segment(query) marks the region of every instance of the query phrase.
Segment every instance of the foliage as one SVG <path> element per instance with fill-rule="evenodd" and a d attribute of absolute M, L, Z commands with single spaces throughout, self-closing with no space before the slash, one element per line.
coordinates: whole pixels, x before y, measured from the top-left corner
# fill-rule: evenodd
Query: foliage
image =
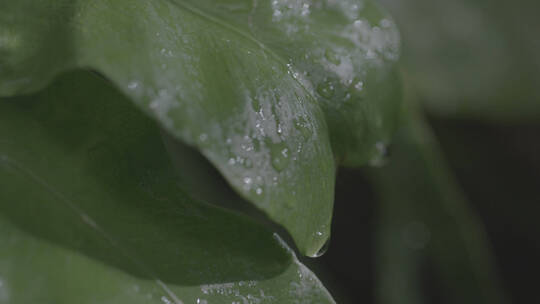
<path fill-rule="evenodd" d="M 279 238 L 242 215 L 223 210 L 215 183 L 207 180 L 189 147 L 195 148 L 216 167 L 233 189 L 287 231 L 303 255 L 318 256 L 329 239 L 336 165 L 356 166 L 380 162 L 395 126 L 401 91 L 395 67 L 398 56 L 399 38 L 394 23 L 371 2 L 341 1 L 231 1 L 225 2 L 178 0 L 142 1 L 79 0 L 3 1 L 0 13 L 0 80 L 2 145 L 0 149 L 1 197 L 4 251 L 2 260 L 8 262 L 0 269 L 4 282 L 0 300 L 21 303 L 43 299 L 48 302 L 160 301 L 178 303 L 220 301 L 332 302 L 331 296 Z M 29 276 L 41 283 L 30 284 L 37 289 L 28 293 L 25 282 Z M 87 278 L 99 287 L 87 289 Z M 242 205 L 239 197 L 226 204 Z M 95 70 L 105 81 L 87 73 Z M 39 258 L 33 259 L 35 250 L 40 251 Z M 56 270 L 44 270 L 51 264 Z"/>

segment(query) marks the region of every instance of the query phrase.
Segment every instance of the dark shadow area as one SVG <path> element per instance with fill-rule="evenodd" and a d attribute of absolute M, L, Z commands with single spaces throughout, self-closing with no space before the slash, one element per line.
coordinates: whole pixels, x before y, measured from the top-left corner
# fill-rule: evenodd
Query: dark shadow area
<path fill-rule="evenodd" d="M 477 213 L 482 218 L 499 264 L 499 268 L 505 285 L 515 303 L 535 303 L 540 301 L 534 274 L 540 272 L 540 241 L 538 237 L 540 226 L 538 219 L 540 212 L 540 124 L 529 123 L 501 124 L 490 124 L 467 120 L 453 120 L 431 117 L 431 122 L 459 182 Z"/>
<path fill-rule="evenodd" d="M 374 296 L 375 284 L 374 280 L 375 272 L 374 256 L 375 252 L 374 243 L 374 227 L 376 219 L 376 199 L 374 191 L 362 170 L 339 168 L 337 177 L 334 208 L 332 224 L 332 235 L 330 245 L 326 253 L 317 259 L 306 258 L 301 261 L 315 271 L 324 284 L 332 293 L 337 303 L 374 303 Z"/>
<path fill-rule="evenodd" d="M 86 71 L 76 71 L 62 75 L 49 87 L 35 95 L 5 99 L 0 104 L 0 136 L 2 143 L 0 150 L 0 185 L 10 185 L 0 187 L 0 211 L 8 220 L 27 233 L 55 244 L 78 252 L 138 277 L 161 280 L 171 284 L 192 285 L 271 278 L 283 272 L 291 262 L 290 255 L 274 240 L 271 232 L 255 221 L 221 208 L 197 201 L 187 196 L 177 184 L 178 179 L 164 147 L 158 127 L 106 81 Z"/>

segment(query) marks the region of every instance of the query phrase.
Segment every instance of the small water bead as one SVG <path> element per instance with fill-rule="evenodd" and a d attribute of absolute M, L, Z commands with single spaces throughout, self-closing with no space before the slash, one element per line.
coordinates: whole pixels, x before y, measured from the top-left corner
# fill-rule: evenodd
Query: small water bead
<path fill-rule="evenodd" d="M 315 258 L 321 257 L 323 255 L 327 252 L 330 246 L 330 238 L 328 238 L 324 244 L 312 257 Z"/>
<path fill-rule="evenodd" d="M 326 49 L 324 54 L 326 59 L 331 63 L 337 65 L 338 65 L 341 63 L 341 59 L 340 58 L 334 51 L 330 49 Z"/>
<path fill-rule="evenodd" d="M 256 194 L 259 195 L 261 195 L 263 192 L 262 188 L 257 188 L 256 190 Z"/>
<path fill-rule="evenodd" d="M 374 59 L 378 56 L 377 55 L 372 49 L 368 49 L 365 56 L 367 60 L 368 59 Z"/>
<path fill-rule="evenodd" d="M 310 13 L 310 5 L 307 3 L 305 3 L 302 5 L 301 16 L 308 16 Z"/>
<path fill-rule="evenodd" d="M 322 83 L 320 83 L 317 87 L 317 91 L 322 97 L 327 98 L 331 98 L 334 94 L 334 87 L 331 82 L 326 81 Z"/>
<path fill-rule="evenodd" d="M 133 81 L 128 84 L 128 89 L 133 90 L 137 89 L 139 87 L 139 83 L 137 81 Z"/>
<path fill-rule="evenodd" d="M 305 140 L 310 139 L 313 133 L 311 128 L 310 128 L 308 123 L 306 119 L 302 117 L 300 117 L 294 121 L 295 128 L 301 133 Z"/>
<path fill-rule="evenodd" d="M 361 91 L 362 91 L 364 87 L 364 83 L 362 81 L 358 81 L 354 86 L 356 90 Z"/>

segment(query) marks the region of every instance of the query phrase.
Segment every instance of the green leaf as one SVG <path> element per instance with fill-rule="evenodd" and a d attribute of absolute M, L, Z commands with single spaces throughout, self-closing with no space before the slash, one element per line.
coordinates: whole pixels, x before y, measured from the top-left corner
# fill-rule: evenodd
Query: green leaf
<path fill-rule="evenodd" d="M 236 191 L 253 203 L 290 232 L 302 253 L 314 256 L 328 239 L 331 219 L 336 159 L 344 165 L 359 165 L 379 159 L 394 127 L 399 90 L 393 65 L 398 55 L 398 35 L 393 23 L 370 2 L 342 1 L 228 1 L 224 2 L 167 0 L 149 1 L 137 0 L 111 1 L 53 0 L 39 1 L 4 1 L 0 17 L 1 32 L 0 95 L 12 95 L 39 89 L 60 71 L 77 68 L 91 68 L 103 74 L 173 136 L 198 149 L 214 164 Z"/>
<path fill-rule="evenodd" d="M 36 95 L 0 99 L 0 249 L 0 303 L 221 303 L 225 302 L 254 303 L 278 302 L 333 303 L 332 298 L 312 273 L 296 259 L 293 252 L 278 237 L 250 219 L 220 208 L 193 200 L 178 188 L 176 177 L 155 123 L 131 106 L 129 101 L 105 81 L 89 73 L 77 72 L 64 75 L 51 86 Z"/>

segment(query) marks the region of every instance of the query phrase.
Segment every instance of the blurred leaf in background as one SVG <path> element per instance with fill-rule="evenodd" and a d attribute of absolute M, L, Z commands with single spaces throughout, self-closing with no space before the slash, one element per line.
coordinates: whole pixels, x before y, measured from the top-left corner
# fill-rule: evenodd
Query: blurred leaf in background
<path fill-rule="evenodd" d="M 540 116 L 540 55 L 540 20 L 537 16 L 540 6 L 539 1 L 523 0 L 514 1 L 492 0 L 458 0 L 454 1 L 434 0 L 380 0 L 391 13 L 399 26 L 403 42 L 402 61 L 406 76 L 416 89 L 418 96 L 432 113 L 445 116 L 474 118 L 498 121 L 538 120 Z"/>

